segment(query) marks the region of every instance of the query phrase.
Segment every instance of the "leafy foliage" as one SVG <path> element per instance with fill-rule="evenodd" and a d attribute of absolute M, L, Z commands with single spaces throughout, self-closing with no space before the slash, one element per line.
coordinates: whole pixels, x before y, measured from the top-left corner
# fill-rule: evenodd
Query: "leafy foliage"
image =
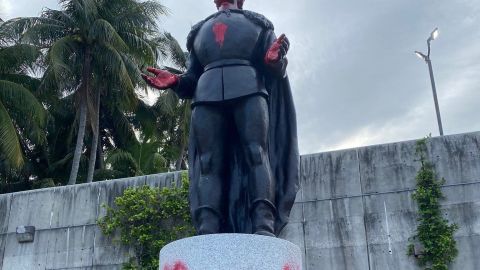
<path fill-rule="evenodd" d="M 115 199 L 115 207 L 104 206 L 107 210 L 107 215 L 99 220 L 99 226 L 104 234 L 112 236 L 116 232 L 120 232 L 120 239 L 121 243 L 132 248 L 135 253 L 135 257 L 131 258 L 130 262 L 124 265 L 124 269 L 128 269 L 157 270 L 159 264 L 158 255 L 161 248 L 170 242 L 193 235 L 194 229 L 191 223 L 188 201 L 188 180 L 185 172 L 182 176 L 182 184 L 181 188 L 155 188 L 147 186 L 126 189 L 123 194 Z"/>
<path fill-rule="evenodd" d="M 166 8 L 156 0 L 60 0 L 60 10 L 44 9 L 39 17 L 21 17 L 0 23 L 0 184 L 6 184 L 0 191 L 28 189 L 33 186 L 30 182 L 51 179 L 55 185 L 65 184 L 70 174 L 70 183 L 90 181 L 93 170 L 95 180 L 100 180 L 163 172 L 175 169 L 186 169 L 187 128 L 190 115 L 190 102 L 179 100 L 172 91 L 161 92 L 156 103 L 152 107 L 142 100 L 141 91 L 146 91 L 147 87 L 140 75 L 145 67 L 161 62 L 171 63 L 178 74 L 185 70 L 186 57 L 178 43 L 169 33 L 162 33 L 157 25 L 158 17 L 167 14 Z M 7 186 L 18 182 L 13 189 Z M 72 172 L 78 170 L 78 176 Z"/>
<path fill-rule="evenodd" d="M 419 210 L 419 224 L 416 237 L 423 246 L 423 252 L 418 258 L 419 264 L 427 270 L 448 270 L 448 266 L 456 257 L 458 253 L 454 237 L 454 233 L 459 227 L 455 224 L 451 224 L 442 216 L 440 202 L 444 197 L 441 190 L 441 186 L 446 181 L 437 179 L 433 165 L 427 161 L 427 139 L 423 139 L 417 142 L 416 149 L 416 154 L 420 157 L 421 168 L 417 175 L 417 188 L 413 195 L 413 199 L 417 202 Z M 408 255 L 414 255 L 414 245 L 410 244 L 408 250 Z"/>
<path fill-rule="evenodd" d="M 85 134 L 90 135 L 91 144 L 87 182 L 92 180 L 100 129 L 98 125 L 100 112 L 101 100 L 111 100 L 122 112 L 134 110 L 137 100 L 135 93 L 136 87 L 146 87 L 140 75 L 140 68 L 145 65 L 152 65 L 159 59 L 158 44 L 154 41 L 159 32 L 156 20 L 159 16 L 166 14 L 165 7 L 156 1 L 120 0 L 115 1 L 95 0 L 60 0 L 61 10 L 45 9 L 39 17 L 13 19 L 4 23 L 1 32 L 5 34 L 6 39 L 46 49 L 44 64 L 47 68 L 42 79 L 41 91 L 49 91 L 58 96 L 74 96 L 73 104 L 77 112 L 78 124 L 77 137 L 69 183 L 75 184 L 82 154 L 86 154 L 83 146 Z M 85 133 L 86 123 L 92 128 Z"/>
<path fill-rule="evenodd" d="M 45 143 L 45 134 L 42 129 L 45 127 L 47 114 L 43 106 L 32 92 L 38 84 L 38 79 L 31 77 L 30 74 L 35 70 L 36 63 L 40 56 L 40 51 L 33 46 L 20 44 L 10 45 L 0 42 L 0 166 L 0 175 L 11 178 L 12 175 L 11 170 L 17 170 L 24 166 L 25 162 L 25 155 L 37 146 Z"/>

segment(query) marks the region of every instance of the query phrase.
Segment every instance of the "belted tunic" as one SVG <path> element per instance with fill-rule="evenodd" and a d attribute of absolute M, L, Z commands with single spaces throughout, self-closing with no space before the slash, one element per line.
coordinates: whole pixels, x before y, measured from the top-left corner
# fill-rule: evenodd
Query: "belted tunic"
<path fill-rule="evenodd" d="M 242 10 L 228 10 L 215 13 L 199 24 L 193 27 L 187 46 L 190 52 L 187 72 L 180 77 L 179 85 L 174 89 L 181 98 L 193 98 L 192 106 L 203 103 L 219 102 L 251 95 L 261 95 L 269 97 L 265 87 L 264 77 L 260 75 L 269 72 L 263 61 L 265 54 L 275 39 L 272 25 L 267 21 L 259 21 L 252 14 Z"/>

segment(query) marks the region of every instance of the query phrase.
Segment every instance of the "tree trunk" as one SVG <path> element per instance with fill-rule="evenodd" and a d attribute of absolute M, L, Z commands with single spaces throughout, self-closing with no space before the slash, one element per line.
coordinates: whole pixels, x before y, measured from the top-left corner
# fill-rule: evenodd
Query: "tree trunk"
<path fill-rule="evenodd" d="M 97 169 L 103 170 L 104 169 L 105 169 L 104 157 L 102 143 L 101 139 L 101 135 L 99 131 L 98 138 L 99 142 L 97 145 Z"/>
<path fill-rule="evenodd" d="M 87 97 L 89 93 L 91 73 L 92 73 L 91 66 L 91 51 L 89 47 L 85 47 L 85 55 L 82 73 L 82 84 L 79 90 L 80 92 L 78 93 L 79 97 L 80 108 L 79 123 L 76 146 L 74 154 L 74 158 L 72 163 L 72 167 L 69 180 L 68 185 L 72 185 L 76 184 L 80 162 L 81 154 L 82 154 L 85 131 L 87 116 Z"/>
<path fill-rule="evenodd" d="M 79 129 L 78 127 L 78 130 L 77 139 L 72 166 L 70 177 L 68 183 L 68 185 L 72 185 L 76 184 L 76 181 L 78 173 L 80 163 L 80 159 L 83 148 L 83 144 L 85 132 L 87 112 L 87 108 L 86 103 L 83 99 L 80 104 Z"/>
<path fill-rule="evenodd" d="M 96 102 L 96 106 L 95 111 L 96 109 L 96 116 L 95 114 L 96 119 L 94 128 L 93 132 L 91 148 L 90 153 L 89 163 L 87 177 L 87 183 L 91 183 L 93 180 L 94 173 L 98 147 L 99 137 L 99 124 L 100 102 L 100 90 L 97 91 Z"/>
<path fill-rule="evenodd" d="M 179 158 L 177 159 L 175 167 L 176 167 L 176 171 L 178 171 L 182 169 L 183 158 L 185 154 L 186 146 L 186 139 L 185 141 L 182 137 L 182 142 L 180 150 Z"/>
<path fill-rule="evenodd" d="M 181 140 L 180 153 L 177 161 L 175 166 L 177 171 L 182 170 L 182 164 L 184 164 L 184 157 L 186 150 L 188 142 L 187 127 L 188 119 L 187 121 L 187 116 L 190 109 L 190 102 L 184 101 L 186 102 L 182 105 L 183 107 L 183 111 L 184 115 L 183 117 L 180 121 L 180 125 L 183 126 L 179 135 Z"/>

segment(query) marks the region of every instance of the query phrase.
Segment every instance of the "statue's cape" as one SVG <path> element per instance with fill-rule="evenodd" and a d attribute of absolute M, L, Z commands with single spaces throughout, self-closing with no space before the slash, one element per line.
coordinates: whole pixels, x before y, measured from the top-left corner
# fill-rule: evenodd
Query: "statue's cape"
<path fill-rule="evenodd" d="M 288 76 L 283 78 L 266 73 L 264 75 L 265 83 L 269 96 L 269 126 L 268 149 L 273 181 L 275 181 L 276 192 L 275 205 L 277 209 L 275 232 L 277 236 L 287 223 L 299 186 L 299 156 L 298 149 L 296 115 Z M 226 156 L 229 157 L 225 162 L 226 173 L 224 178 L 227 182 L 224 188 L 224 194 L 228 194 L 222 209 L 225 218 L 225 222 L 222 227 L 222 232 L 229 233 L 252 233 L 251 222 L 249 213 L 251 200 L 248 195 L 247 189 L 248 181 L 248 169 L 238 136 L 233 127 L 229 131 L 229 148 Z M 194 219 L 194 225 L 198 227 L 199 223 L 195 218 L 194 212 L 199 207 L 198 198 L 193 194 L 198 194 L 198 183 L 200 175 L 200 165 L 198 153 L 194 138 L 194 131 L 190 128 L 189 155 L 190 199 L 190 205 Z M 255 12 L 248 15 L 257 18 L 257 22 L 265 27 L 273 29 L 272 24 Z M 194 36 L 190 35 L 189 40 Z"/>
<path fill-rule="evenodd" d="M 272 77 L 266 77 L 267 90 L 269 94 L 269 111 L 270 119 L 268 149 L 273 178 L 276 188 L 276 196 L 275 205 L 277 209 L 277 216 L 275 226 L 277 236 L 287 223 L 298 189 L 299 181 L 299 158 L 297 136 L 296 115 L 288 77 L 281 79 Z M 226 174 L 224 179 L 229 182 L 225 185 L 224 194 L 228 194 L 228 201 L 226 197 L 223 210 L 226 221 L 221 232 L 251 233 L 251 224 L 249 212 L 250 202 L 247 191 L 248 180 L 247 167 L 242 149 L 235 131 L 232 129 L 229 135 L 229 159 L 225 161 Z M 195 218 L 194 211 L 199 207 L 198 200 L 193 194 L 198 194 L 197 188 L 200 175 L 200 165 L 197 147 L 195 143 L 193 129 L 190 130 L 189 159 L 190 195 L 190 205 L 195 226 L 200 225 Z"/>

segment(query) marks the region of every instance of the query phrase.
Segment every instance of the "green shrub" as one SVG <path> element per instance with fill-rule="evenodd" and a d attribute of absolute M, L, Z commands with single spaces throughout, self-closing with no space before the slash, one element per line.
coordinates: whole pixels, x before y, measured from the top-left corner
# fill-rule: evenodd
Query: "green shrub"
<path fill-rule="evenodd" d="M 160 249 L 170 242 L 194 235 L 194 229 L 191 222 L 188 200 L 188 181 L 185 173 L 182 177 L 182 184 L 181 188 L 154 188 L 147 186 L 126 189 L 123 194 L 115 199 L 115 207 L 104 206 L 107 210 L 107 215 L 99 220 L 99 225 L 103 233 L 107 235 L 111 235 L 118 230 L 120 236 L 120 241 L 122 244 L 132 248 L 135 254 L 130 260 L 130 262 L 124 265 L 124 269 L 128 269 L 157 270 L 159 265 L 158 256 Z"/>
<path fill-rule="evenodd" d="M 450 263 L 454 261 L 458 253 L 454 237 L 454 233 L 458 228 L 456 224 L 451 224 L 442 216 L 440 202 L 444 197 L 441 188 L 445 181 L 444 179 L 439 180 L 436 176 L 433 165 L 427 161 L 427 138 L 417 142 L 416 149 L 416 154 L 420 157 L 421 167 L 417 175 L 417 188 L 413 195 L 413 199 L 417 202 L 419 214 L 417 232 L 416 237 L 423 247 L 421 254 L 415 254 L 414 244 L 410 244 L 408 248 L 408 255 L 416 255 L 419 263 L 426 270 L 447 270 Z"/>

